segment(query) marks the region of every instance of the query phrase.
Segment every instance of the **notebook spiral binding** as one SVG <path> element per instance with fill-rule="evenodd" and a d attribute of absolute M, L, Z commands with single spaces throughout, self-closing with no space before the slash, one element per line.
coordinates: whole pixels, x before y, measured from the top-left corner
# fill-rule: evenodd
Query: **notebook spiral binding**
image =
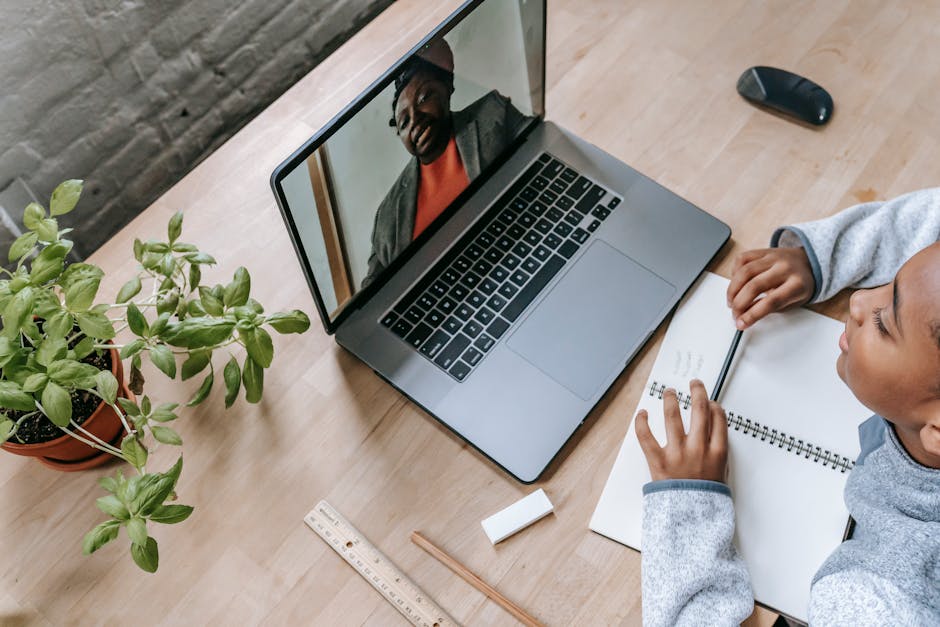
<path fill-rule="evenodd" d="M 744 435 L 750 435 L 754 438 L 790 452 L 844 473 L 852 469 L 855 464 L 853 460 L 782 432 L 759 423 L 729 410 L 727 416 L 728 427 Z M 668 386 L 652 381 L 648 392 L 649 396 L 661 399 Z M 691 406 L 691 395 L 680 391 L 676 391 L 679 403 L 685 410 Z"/>

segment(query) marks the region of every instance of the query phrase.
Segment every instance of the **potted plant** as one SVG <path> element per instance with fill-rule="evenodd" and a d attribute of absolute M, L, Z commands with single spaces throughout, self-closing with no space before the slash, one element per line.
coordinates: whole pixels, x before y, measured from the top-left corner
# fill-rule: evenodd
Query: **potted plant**
<path fill-rule="evenodd" d="M 121 471 L 98 480 L 107 495 L 97 499 L 97 506 L 110 517 L 86 534 L 82 548 L 87 555 L 118 536 L 122 526 L 128 533 L 133 561 L 146 572 L 158 570 L 158 545 L 148 532 L 149 523 L 173 524 L 185 520 L 194 508 L 173 502 L 183 456 L 165 472 L 147 471 L 148 453 L 154 442 L 182 446 L 180 435 L 167 424 L 177 419 L 178 402 L 157 403 L 142 393 L 144 380 L 140 370 L 144 356 L 170 379 L 204 376 L 201 385 L 186 405 L 193 406 L 205 401 L 216 380 L 212 357 L 217 351 L 240 343 L 247 351 L 241 363 L 232 354 L 222 370 L 226 408 L 232 405 L 243 388 L 247 402 L 257 403 L 262 398 L 264 370 L 271 365 L 274 349 L 268 328 L 280 333 L 302 333 L 309 328 L 309 318 L 299 310 L 269 314 L 250 295 L 250 275 L 244 268 L 238 268 L 229 284 L 202 285 L 202 267 L 216 262 L 192 244 L 180 241 L 183 215 L 178 211 L 169 221 L 166 240 L 134 241 L 133 256 L 139 262 L 138 273 L 123 285 L 113 302 L 95 303 L 103 271 L 93 264 L 64 262 L 73 242 L 65 238 L 72 229 L 59 229 L 56 217 L 72 211 L 81 195 L 83 181 L 69 180 L 59 185 L 52 194 L 48 211 L 36 202 L 25 207 L 23 223 L 27 230 L 10 246 L 9 261 L 16 264 L 14 270 L 0 269 L 0 315 L 0 441 L 9 452 L 36 456 L 46 465 L 65 470 L 87 469 L 117 457 L 133 467 L 128 478 Z M 115 337 L 127 328 L 133 339 L 116 345 Z M 129 361 L 129 380 L 124 383 L 122 361 Z"/>

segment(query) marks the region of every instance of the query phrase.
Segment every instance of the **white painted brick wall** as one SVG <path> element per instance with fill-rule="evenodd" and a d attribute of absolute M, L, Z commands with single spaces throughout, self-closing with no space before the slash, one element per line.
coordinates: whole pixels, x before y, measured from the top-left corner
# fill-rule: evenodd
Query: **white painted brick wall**
<path fill-rule="evenodd" d="M 358 29 L 394 0 L 137 0 L 0 0 L 0 191 L 18 178 L 45 203 L 55 184 L 67 178 L 85 178 L 87 188 L 77 210 L 61 221 L 76 228 L 76 251 L 83 257 L 88 255 Z M 6 252 L 5 237 L 0 237 L 0 253 Z M 13 217 L 20 221 L 22 207 L 16 207 Z"/>

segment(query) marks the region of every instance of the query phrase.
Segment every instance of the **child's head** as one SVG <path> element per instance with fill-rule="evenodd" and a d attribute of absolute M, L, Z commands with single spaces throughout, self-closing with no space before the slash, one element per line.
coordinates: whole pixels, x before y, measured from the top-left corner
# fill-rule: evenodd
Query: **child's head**
<path fill-rule="evenodd" d="M 842 352 L 837 361 L 838 374 L 862 403 L 894 424 L 902 441 L 914 457 L 925 464 L 924 454 L 932 467 L 940 461 L 940 241 L 922 250 L 904 264 L 891 283 L 877 288 L 858 291 L 852 295 L 844 337 L 839 341 Z"/>

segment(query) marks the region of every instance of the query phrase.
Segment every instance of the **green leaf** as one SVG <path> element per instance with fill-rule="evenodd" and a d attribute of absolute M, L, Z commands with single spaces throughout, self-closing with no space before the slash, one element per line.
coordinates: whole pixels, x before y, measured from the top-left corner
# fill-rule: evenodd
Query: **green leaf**
<path fill-rule="evenodd" d="M 135 296 L 140 292 L 142 285 L 139 276 L 135 276 L 122 286 L 116 298 L 116 303 L 123 304 Z"/>
<path fill-rule="evenodd" d="M 182 211 L 177 211 L 168 223 L 168 231 L 169 243 L 172 245 L 181 234 L 183 216 Z"/>
<path fill-rule="evenodd" d="M 72 411 L 71 401 L 69 392 L 64 389 L 53 381 L 48 381 L 41 395 L 41 400 L 44 412 L 51 421 L 56 425 L 62 427 L 68 426 L 71 419 Z"/>
<path fill-rule="evenodd" d="M 41 343 L 35 353 L 36 361 L 40 364 L 47 367 L 56 361 L 65 357 L 68 349 L 67 343 L 64 337 L 49 337 Z"/>
<path fill-rule="evenodd" d="M 10 248 L 8 258 L 10 262 L 16 261 L 31 251 L 38 241 L 38 235 L 32 231 L 28 231 L 18 237 L 13 243 Z"/>
<path fill-rule="evenodd" d="M 99 394 L 109 403 L 114 405 L 119 385 L 117 380 L 110 371 L 99 371 L 95 377 L 96 381 L 96 387 Z"/>
<path fill-rule="evenodd" d="M 140 352 L 146 345 L 145 341 L 138 338 L 123 346 L 120 350 L 120 357 L 122 360 L 133 356 Z"/>
<path fill-rule="evenodd" d="M 115 335 L 113 325 L 109 319 L 102 314 L 89 311 L 81 313 L 75 313 L 75 319 L 80 329 L 88 336 L 102 340 L 112 339 Z"/>
<path fill-rule="evenodd" d="M 263 369 L 249 356 L 247 356 L 244 363 L 242 377 L 243 384 L 246 392 L 246 400 L 251 403 L 256 403 L 260 401 L 263 391 Z"/>
<path fill-rule="evenodd" d="M 171 316 L 170 312 L 165 312 L 160 314 L 150 327 L 151 337 L 160 335 L 165 329 Z"/>
<path fill-rule="evenodd" d="M 50 364 L 47 369 L 47 373 L 50 379 L 58 383 L 69 386 L 78 387 L 90 387 L 95 385 L 95 379 L 100 370 L 91 365 L 68 359 L 60 359 Z"/>
<path fill-rule="evenodd" d="M 141 415 L 141 411 L 137 404 L 133 401 L 129 399 L 123 398 L 117 398 L 117 403 L 123 410 L 126 414 L 132 417 Z"/>
<path fill-rule="evenodd" d="M 126 313 L 126 318 L 131 331 L 136 335 L 148 338 L 150 329 L 147 321 L 142 313 L 134 303 L 130 303 L 127 308 Z"/>
<path fill-rule="evenodd" d="M 141 400 L 140 407 L 142 414 L 149 416 L 151 413 L 151 402 L 148 396 L 144 395 Z"/>
<path fill-rule="evenodd" d="M 85 358 L 95 350 L 94 348 L 95 340 L 90 337 L 85 337 L 78 342 L 72 350 L 76 359 L 80 360 Z"/>
<path fill-rule="evenodd" d="M 309 317 L 303 312 L 299 310 L 293 310 L 289 312 L 279 312 L 272 315 L 267 318 L 266 322 L 272 326 L 276 331 L 282 334 L 295 333 L 302 333 L 308 330 L 310 325 Z"/>
<path fill-rule="evenodd" d="M 8 419 L 0 420 L 0 443 L 6 442 L 9 438 L 14 426 L 14 422 Z"/>
<path fill-rule="evenodd" d="M 27 205 L 24 211 L 23 219 L 23 223 L 25 227 L 31 230 L 36 230 L 40 225 L 42 220 L 46 218 L 46 211 L 40 204 L 33 202 Z"/>
<path fill-rule="evenodd" d="M 179 296 L 178 291 L 174 290 L 162 296 L 158 299 L 157 306 L 157 312 L 162 315 L 163 313 L 171 314 L 176 311 L 179 301 Z"/>
<path fill-rule="evenodd" d="M 69 250 L 71 249 L 71 245 L 64 242 L 56 242 L 43 249 L 33 262 L 29 275 L 30 282 L 35 285 L 40 285 L 59 276 L 62 272 L 64 267 L 64 259 Z"/>
<path fill-rule="evenodd" d="M 189 272 L 189 285 L 191 291 L 199 287 L 199 284 L 201 280 L 201 271 L 198 265 L 190 265 Z"/>
<path fill-rule="evenodd" d="M 178 446 L 182 444 L 182 440 L 176 431 L 169 427 L 157 426 L 155 425 L 151 427 L 151 431 L 155 439 L 160 442 L 165 444 Z"/>
<path fill-rule="evenodd" d="M 33 289 L 29 287 L 24 287 L 9 301 L 3 315 L 3 328 L 4 334 L 8 337 L 16 337 L 19 333 L 20 329 L 30 316 L 31 311 L 35 296 Z"/>
<path fill-rule="evenodd" d="M 148 457 L 147 449 L 140 442 L 135 435 L 130 434 L 125 436 L 122 442 L 121 449 L 122 453 L 126 460 L 139 470 L 145 465 Z"/>
<path fill-rule="evenodd" d="M 194 406 L 199 404 L 208 396 L 214 381 L 214 374 L 210 369 L 210 372 L 201 385 L 192 399 L 187 404 L 187 406 Z"/>
<path fill-rule="evenodd" d="M 239 329 L 239 336 L 245 344 L 248 353 L 255 362 L 263 368 L 268 368 L 271 364 L 273 359 L 274 349 L 271 337 L 263 328 L 251 328 L 246 330 Z"/>
<path fill-rule="evenodd" d="M 176 259 L 172 254 L 168 253 L 163 256 L 163 257 L 160 263 L 160 270 L 163 275 L 168 277 L 172 276 L 176 268 Z"/>
<path fill-rule="evenodd" d="M 139 353 L 131 358 L 131 371 L 128 386 L 131 392 L 138 395 L 142 393 L 145 380 L 140 369 L 141 357 Z"/>
<path fill-rule="evenodd" d="M 204 349 L 190 351 L 189 357 L 182 363 L 181 374 L 182 380 L 187 380 L 200 372 L 209 364 L 212 352 Z"/>
<path fill-rule="evenodd" d="M 171 379 L 174 379 L 176 375 L 176 362 L 170 348 L 163 343 L 151 348 L 149 352 L 150 358 L 154 365 Z"/>
<path fill-rule="evenodd" d="M 118 487 L 118 483 L 117 480 L 109 476 L 98 478 L 98 482 L 101 487 L 111 493 L 115 493 Z"/>
<path fill-rule="evenodd" d="M 33 393 L 41 391 L 45 386 L 48 381 L 47 375 L 43 373 L 36 373 L 28 376 L 23 385 L 23 391 L 29 393 Z"/>
<path fill-rule="evenodd" d="M 168 422 L 176 419 L 179 417 L 173 412 L 179 405 L 176 403 L 164 403 L 156 408 L 150 418 L 157 422 Z"/>
<path fill-rule="evenodd" d="M 230 358 L 224 369 L 223 375 L 226 388 L 225 403 L 225 407 L 229 408 L 236 400 L 241 382 L 241 374 L 239 366 L 234 356 Z"/>
<path fill-rule="evenodd" d="M 184 256 L 185 259 L 192 264 L 201 264 L 212 265 L 216 263 L 216 260 L 210 255 L 200 252 L 196 252 L 194 253 L 189 253 Z"/>
<path fill-rule="evenodd" d="M 144 252 L 144 246 L 141 240 L 135 237 L 133 244 L 133 253 L 135 258 L 138 262 L 142 262 L 142 256 Z"/>
<path fill-rule="evenodd" d="M 200 298 L 200 302 L 205 311 L 212 316 L 219 316 L 223 314 L 224 310 L 224 303 L 214 295 L 210 289 L 201 286 L 199 289 Z"/>
<path fill-rule="evenodd" d="M 180 456 L 175 464 L 165 473 L 162 475 L 170 479 L 172 483 L 171 488 L 171 492 L 175 487 L 177 482 L 180 475 L 183 461 L 182 456 Z"/>
<path fill-rule="evenodd" d="M 73 210 L 79 199 L 83 185 L 83 180 L 70 179 L 63 182 L 56 187 L 52 194 L 50 204 L 50 212 L 52 216 L 56 216 L 65 214 Z"/>
<path fill-rule="evenodd" d="M 128 520 L 130 516 L 128 509 L 116 495 L 109 495 L 97 499 L 96 504 L 100 510 L 112 517 L 121 521 Z"/>
<path fill-rule="evenodd" d="M 238 267 L 234 274 L 233 281 L 225 287 L 223 301 L 226 306 L 242 306 L 247 302 L 250 290 L 250 277 L 248 271 L 243 267 Z"/>
<path fill-rule="evenodd" d="M 137 516 L 128 520 L 127 527 L 128 534 L 131 540 L 135 545 L 144 546 L 148 539 L 148 535 L 145 521 Z"/>
<path fill-rule="evenodd" d="M 49 242 L 56 242 L 58 239 L 58 222 L 53 218 L 48 218 L 41 220 L 35 230 L 37 233 L 40 241 Z"/>
<path fill-rule="evenodd" d="M 134 561 L 142 570 L 153 574 L 158 568 L 158 563 L 159 559 L 157 541 L 152 537 L 148 537 L 145 546 L 131 543 L 131 554 Z"/>
<path fill-rule="evenodd" d="M 144 476 L 141 481 L 139 490 L 130 504 L 132 510 L 143 516 L 149 516 L 155 509 L 163 504 L 173 490 L 174 483 L 174 479 L 163 474 L 158 473 Z"/>
<path fill-rule="evenodd" d="M 193 317 L 176 324 L 169 324 L 162 335 L 166 342 L 174 346 L 189 348 L 200 348 L 214 346 L 230 338 L 234 327 L 234 321 L 204 317 Z"/>
<path fill-rule="evenodd" d="M 9 409 L 23 411 L 30 411 L 36 409 L 35 401 L 32 395 L 25 392 L 14 381 L 0 381 L 0 406 Z"/>
<path fill-rule="evenodd" d="M 74 321 L 72 315 L 64 309 L 60 309 L 47 318 L 43 325 L 43 329 L 48 336 L 51 337 L 64 339 L 66 335 L 70 333 L 74 326 Z"/>
<path fill-rule="evenodd" d="M 66 290 L 66 305 L 70 311 L 84 311 L 88 309 L 93 302 L 98 290 L 100 281 L 97 279 L 85 279 L 76 282 Z"/>
<path fill-rule="evenodd" d="M 120 521 L 110 520 L 98 525 L 86 534 L 83 540 L 83 554 L 88 555 L 94 552 L 100 548 L 105 544 L 117 538 L 120 526 Z"/>
<path fill-rule="evenodd" d="M 164 524 L 175 524 L 184 521 L 189 517 L 193 510 L 193 506 L 175 504 L 173 505 L 163 505 L 155 509 L 150 516 L 150 521 Z"/>

